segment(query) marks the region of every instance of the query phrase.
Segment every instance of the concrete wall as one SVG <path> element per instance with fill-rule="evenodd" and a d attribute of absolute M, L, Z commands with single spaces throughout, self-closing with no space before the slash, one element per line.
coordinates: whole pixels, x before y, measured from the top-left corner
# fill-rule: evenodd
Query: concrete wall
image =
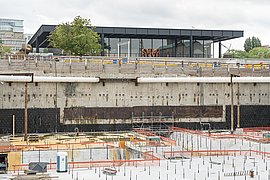
<path fill-rule="evenodd" d="M 83 126 L 79 128 L 90 131 L 95 131 L 95 129 L 102 129 L 101 125 L 106 125 L 109 130 L 112 124 L 130 124 L 123 126 L 130 129 L 130 125 L 140 117 L 148 118 L 158 122 L 161 116 L 165 121 L 177 123 L 190 122 L 222 122 L 224 126 L 228 126 L 227 122 L 230 118 L 229 110 L 230 100 L 230 84 L 226 83 L 213 83 L 209 84 L 201 83 L 163 83 L 135 84 L 135 82 L 127 80 L 104 80 L 103 82 L 97 83 L 28 83 L 29 132 L 53 132 L 59 130 L 64 131 L 68 129 L 73 131 L 80 124 L 88 124 L 93 126 L 87 128 Z M 4 83 L 0 88 L 1 96 L 0 103 L 1 107 L 0 112 L 2 133 L 12 132 L 12 114 L 16 115 L 16 133 L 23 133 L 24 105 L 24 83 Z M 269 84 L 249 83 L 251 84 L 240 84 L 240 103 L 245 116 L 243 116 L 245 119 L 251 117 L 267 121 L 269 120 L 261 118 L 267 116 L 268 110 L 269 100 Z M 234 85 L 234 97 L 235 106 L 237 103 L 237 84 Z M 249 114 L 256 111 L 263 109 L 263 114 L 258 113 Z M 252 125 L 251 119 L 248 124 Z M 256 107 L 255 109 L 248 107 Z M 246 116 L 247 112 L 250 116 Z M 198 125 L 192 125 L 193 127 Z"/>
<path fill-rule="evenodd" d="M 52 108 L 59 107 L 63 113 L 64 108 L 69 107 L 122 107 L 145 106 L 196 106 L 200 105 L 221 106 L 230 104 L 230 85 L 227 83 L 206 84 L 198 83 L 168 83 L 136 84 L 131 81 L 123 81 L 115 81 L 96 83 L 28 83 L 29 108 Z M 255 83 L 246 84 L 240 84 L 240 105 L 268 105 L 270 100 L 269 97 L 269 84 L 253 84 Z M 0 86 L 0 91 L 2 95 L 0 99 L 0 104 L 2 109 L 19 108 L 24 108 L 24 83 L 6 83 Z M 235 83 L 234 88 L 235 105 L 236 104 L 237 90 L 237 86 Z"/>

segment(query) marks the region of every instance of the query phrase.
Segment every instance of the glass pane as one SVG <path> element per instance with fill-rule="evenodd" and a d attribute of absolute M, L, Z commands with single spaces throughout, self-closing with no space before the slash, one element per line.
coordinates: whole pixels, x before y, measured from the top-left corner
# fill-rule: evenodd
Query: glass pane
<path fill-rule="evenodd" d="M 184 49 L 183 47 L 184 51 L 183 57 L 190 57 L 190 40 L 183 40 Z"/>
<path fill-rule="evenodd" d="M 161 56 L 166 57 L 174 57 L 175 55 L 175 40 L 173 39 L 163 39 L 163 46 L 161 52 Z"/>
<path fill-rule="evenodd" d="M 130 41 L 130 39 L 128 38 L 121 38 L 120 41 L 120 53 L 121 55 L 119 56 L 127 56 L 128 54 L 128 41 Z"/>
<path fill-rule="evenodd" d="M 141 53 L 142 57 L 152 57 L 152 39 L 142 39 L 141 46 Z"/>
<path fill-rule="evenodd" d="M 205 40 L 204 43 L 204 57 L 207 58 L 211 58 L 211 49 L 213 41 L 211 40 Z"/>
<path fill-rule="evenodd" d="M 153 51 L 152 49 L 153 52 L 152 53 L 154 57 L 160 57 L 160 51 L 162 48 L 162 39 L 153 39 Z"/>
<path fill-rule="evenodd" d="M 131 56 L 135 57 L 139 57 L 140 53 L 140 46 L 139 48 L 140 39 L 131 39 Z"/>
<path fill-rule="evenodd" d="M 109 42 L 109 38 L 104 38 L 104 56 L 109 56 L 110 50 Z"/>
<path fill-rule="evenodd" d="M 194 53 L 194 57 L 197 58 L 202 58 L 203 56 L 203 41 L 195 40 L 194 42 L 193 40 Z"/>
<path fill-rule="evenodd" d="M 118 50 L 118 46 L 117 48 L 118 45 L 117 44 L 119 43 L 119 39 L 117 38 L 110 38 L 110 56 L 117 56 Z"/>
<path fill-rule="evenodd" d="M 177 46 L 176 51 L 176 56 L 179 57 L 183 57 L 184 51 L 184 45 L 183 40 L 178 39 L 177 41 L 177 45 L 175 46 Z"/>

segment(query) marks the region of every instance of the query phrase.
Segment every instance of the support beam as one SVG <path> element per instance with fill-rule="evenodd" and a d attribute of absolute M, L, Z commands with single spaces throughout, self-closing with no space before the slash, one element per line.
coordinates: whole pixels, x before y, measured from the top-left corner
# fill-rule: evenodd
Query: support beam
<path fill-rule="evenodd" d="M 189 49 L 190 57 L 193 57 L 194 52 L 193 43 L 193 37 L 191 34 L 190 39 L 190 45 Z"/>
<path fill-rule="evenodd" d="M 178 56 L 177 55 L 177 39 L 175 39 L 174 54 L 174 57 Z"/>
<path fill-rule="evenodd" d="M 40 44 L 39 41 L 39 37 L 37 37 L 36 40 L 36 45 L 35 43 L 36 49 L 36 53 L 39 53 L 39 48 Z"/>
<path fill-rule="evenodd" d="M 104 37 L 104 33 L 102 33 L 101 36 L 101 45 L 102 51 L 101 52 L 101 56 L 104 56 L 104 43 L 105 45 L 104 41 L 105 43 Z"/>
<path fill-rule="evenodd" d="M 219 43 L 219 58 L 222 58 L 222 45 L 220 40 Z"/>

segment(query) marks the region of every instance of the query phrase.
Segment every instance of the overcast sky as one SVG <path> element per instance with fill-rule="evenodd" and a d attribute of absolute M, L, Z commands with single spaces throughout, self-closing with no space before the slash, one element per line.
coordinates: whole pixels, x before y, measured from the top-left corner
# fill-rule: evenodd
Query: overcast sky
<path fill-rule="evenodd" d="M 72 21 L 74 17 L 79 15 L 83 17 L 91 20 L 94 26 L 117 26 L 140 27 L 153 27 L 199 29 L 217 29 L 244 30 L 244 38 L 224 42 L 225 45 L 234 49 L 243 49 L 243 44 L 246 38 L 250 36 L 255 36 L 260 38 L 263 45 L 270 45 L 270 0 L 154 0 L 66 0 L 1 0 L 0 18 L 14 18 L 24 20 L 24 25 L 25 33 L 35 33 L 42 24 L 57 24 Z"/>

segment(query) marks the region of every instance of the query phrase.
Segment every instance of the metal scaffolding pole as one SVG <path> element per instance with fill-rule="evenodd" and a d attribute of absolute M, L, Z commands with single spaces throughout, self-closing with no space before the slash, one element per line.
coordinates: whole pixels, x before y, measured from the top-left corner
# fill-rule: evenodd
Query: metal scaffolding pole
<path fill-rule="evenodd" d="M 238 81 L 238 87 L 237 102 L 237 128 L 240 128 L 241 125 L 240 120 L 240 84 Z"/>
<path fill-rule="evenodd" d="M 235 131 L 234 130 L 234 107 L 232 106 L 234 106 L 233 91 L 233 74 L 231 74 L 230 83 L 230 90 L 231 94 L 230 92 L 231 96 L 231 132 Z"/>
<path fill-rule="evenodd" d="M 24 141 L 27 141 L 28 131 L 28 111 L 27 107 L 28 103 L 28 90 L 27 92 L 28 86 L 28 82 L 25 82 L 25 93 L 24 91 L 25 96 L 25 100 L 24 113 Z"/>

